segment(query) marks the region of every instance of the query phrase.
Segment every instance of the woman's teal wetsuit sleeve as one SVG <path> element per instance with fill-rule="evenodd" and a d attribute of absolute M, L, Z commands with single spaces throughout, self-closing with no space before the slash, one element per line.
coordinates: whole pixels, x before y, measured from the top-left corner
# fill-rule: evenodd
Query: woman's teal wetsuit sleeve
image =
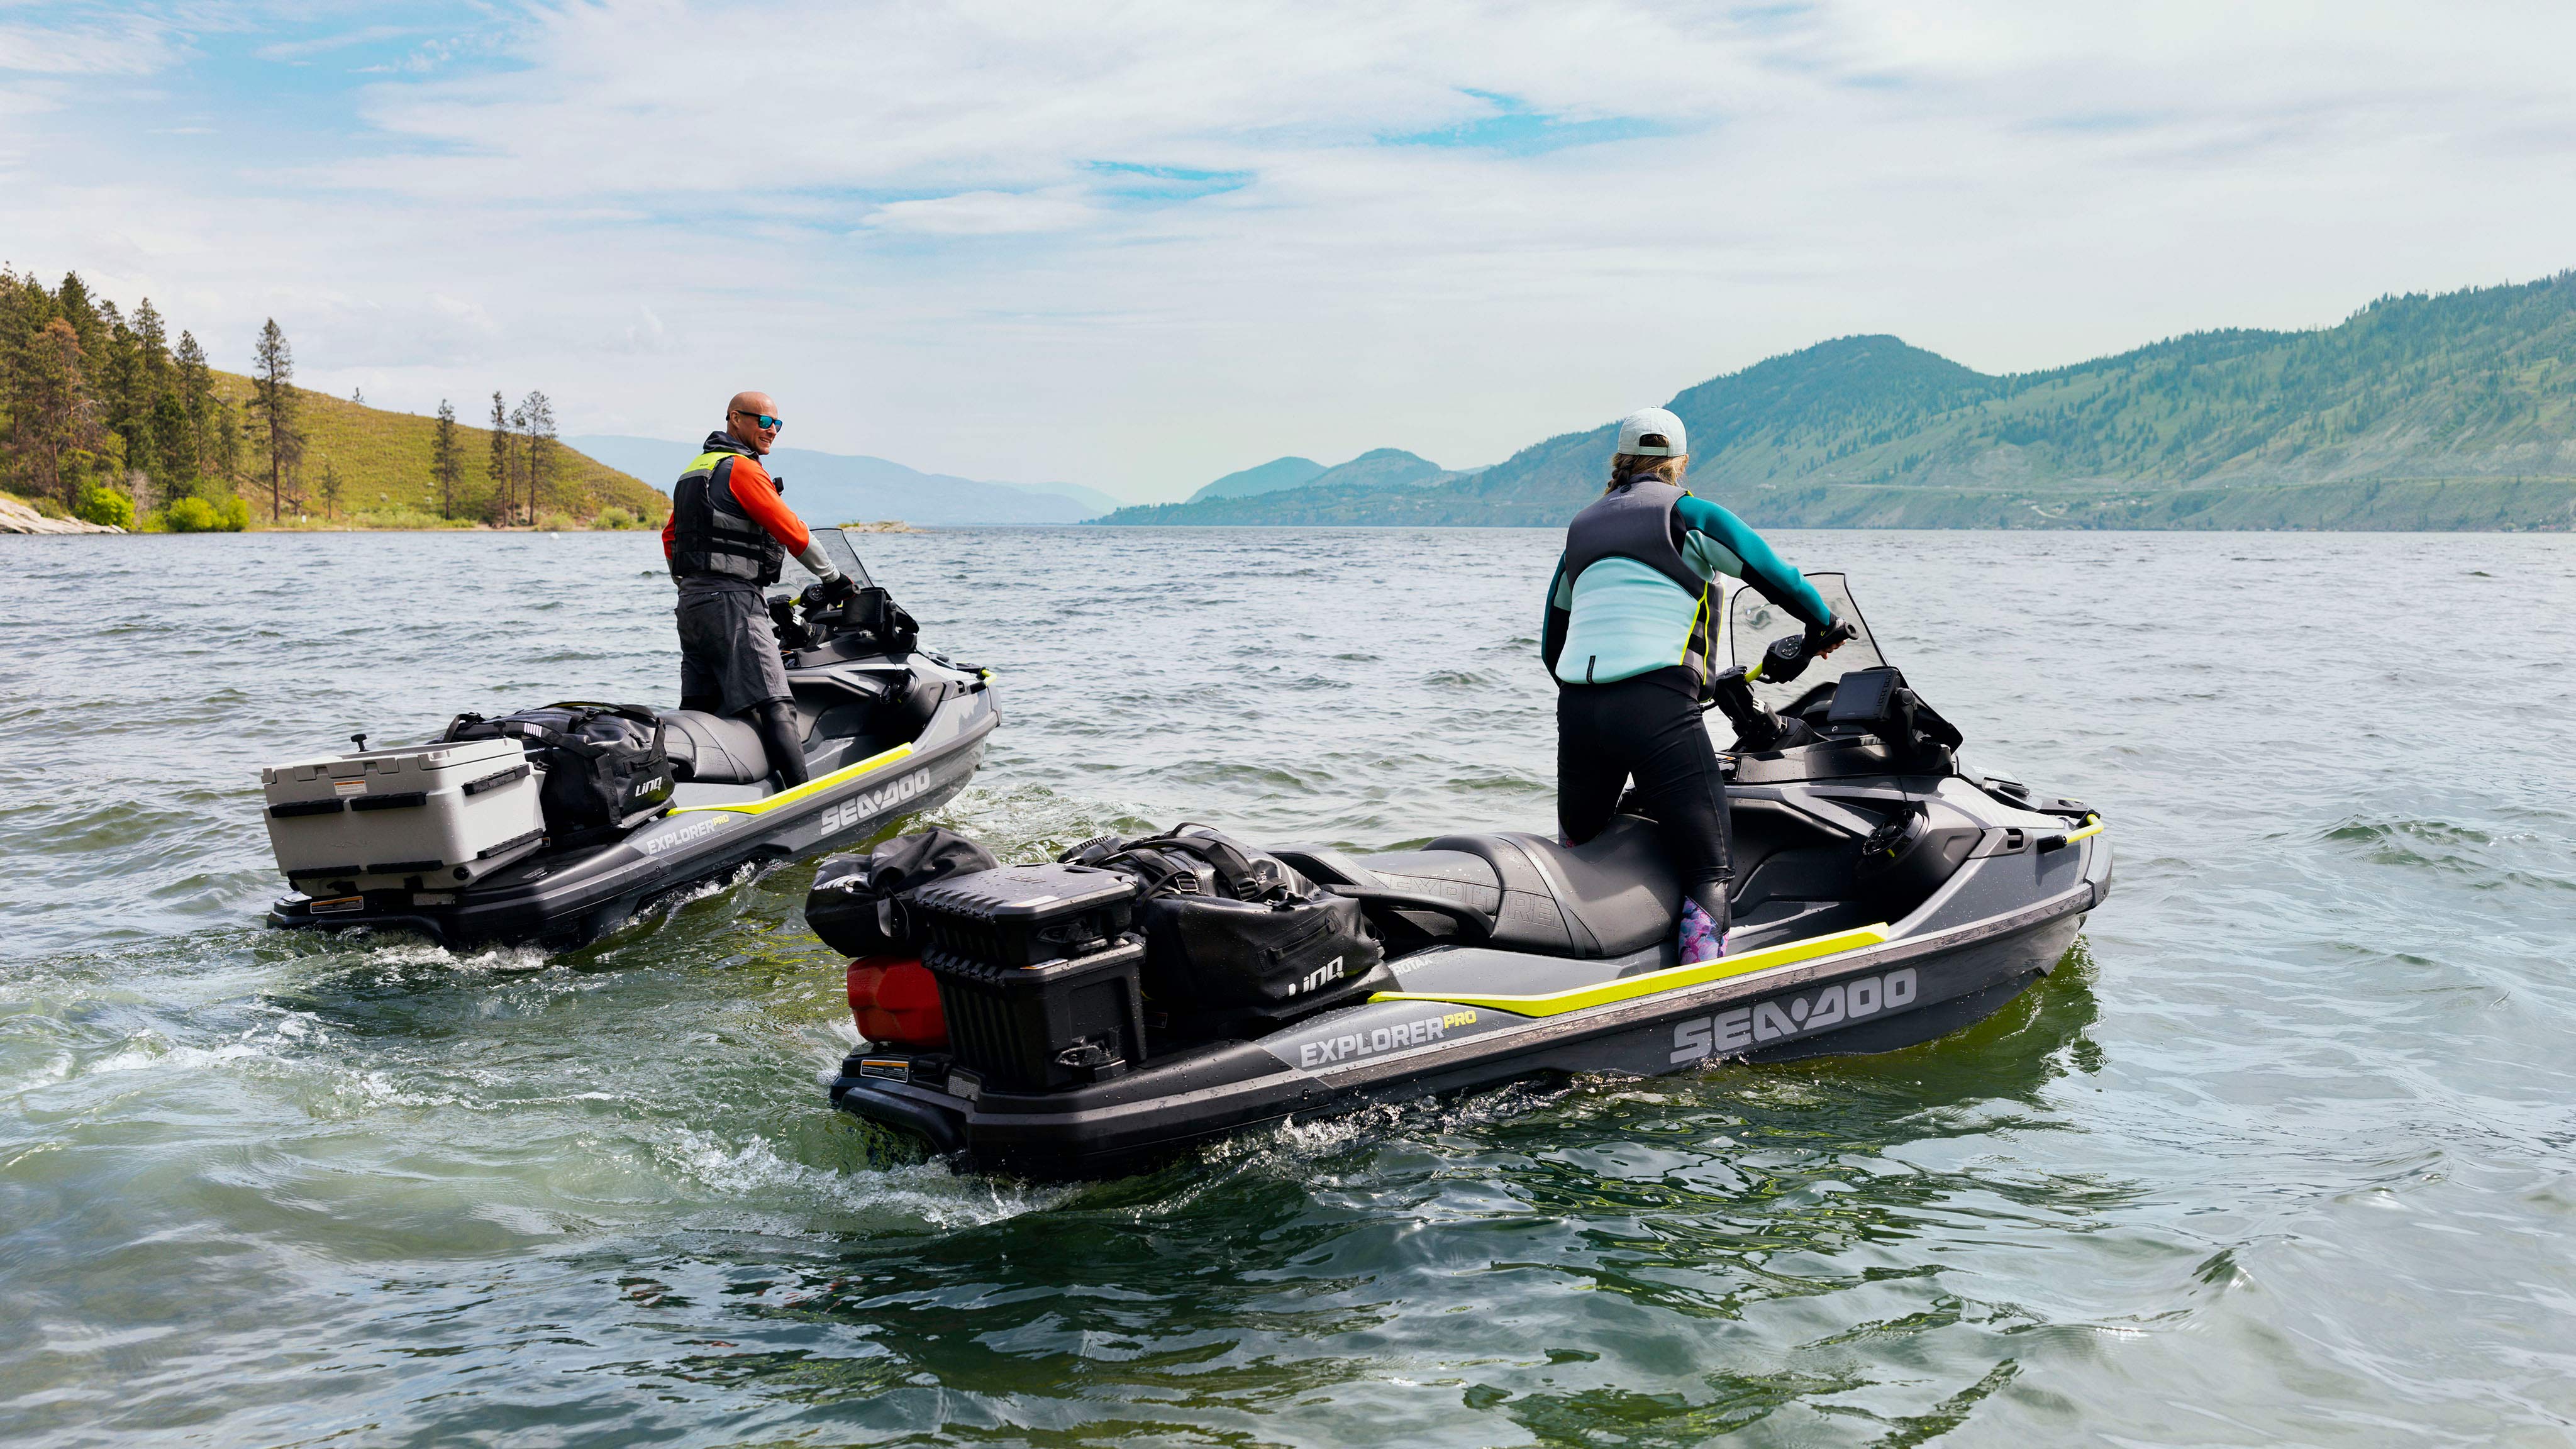
<path fill-rule="evenodd" d="M 1811 627 L 1823 628 L 1833 620 L 1832 611 L 1818 591 L 1745 523 L 1728 510 L 1708 500 L 1686 494 L 1676 505 L 1676 515 L 1684 529 L 1684 560 L 1708 576 L 1721 572 L 1739 577 Z"/>
<path fill-rule="evenodd" d="M 1562 650 L 1570 626 L 1572 601 L 1570 583 L 1565 576 L 1565 559 L 1562 553 L 1547 589 L 1542 625 L 1541 642 L 1542 659 L 1552 674 Z"/>

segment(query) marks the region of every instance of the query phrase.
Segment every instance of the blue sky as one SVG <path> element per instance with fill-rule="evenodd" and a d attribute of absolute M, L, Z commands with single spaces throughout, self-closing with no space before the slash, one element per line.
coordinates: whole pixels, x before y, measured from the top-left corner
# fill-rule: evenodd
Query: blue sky
<path fill-rule="evenodd" d="M 75 267 L 121 302 L 145 295 L 236 367 L 265 316 L 287 328 L 308 383 L 406 409 L 543 386 L 573 431 L 693 436 L 737 386 L 775 392 L 799 446 L 885 455 L 923 469 L 1167 497 L 1284 452 L 1335 461 L 1383 445 L 1469 467 L 1826 336 L 1887 331 L 1990 371 L 2057 364 L 2197 327 L 2323 325 L 2377 294 L 2528 278 L 2576 264 L 2576 91 L 2563 78 L 2576 10 L 2536 5 L 1647 4 L 880 4 L 48 5 L 0 2 L 0 259 L 50 275 Z"/>

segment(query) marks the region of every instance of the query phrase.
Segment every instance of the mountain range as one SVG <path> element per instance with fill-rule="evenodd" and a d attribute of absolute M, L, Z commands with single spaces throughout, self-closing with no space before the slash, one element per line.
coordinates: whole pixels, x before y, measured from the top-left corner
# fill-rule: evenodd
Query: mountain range
<path fill-rule="evenodd" d="M 1380 447 L 1331 468 L 1302 457 L 1284 457 L 1216 479 L 1179 504 L 1129 506 L 1094 521 L 1117 524 L 1220 521 L 1178 516 L 1178 512 L 1211 501 L 1263 498 L 1293 491 L 1301 494 L 1322 490 L 1341 490 L 1356 494 L 1388 489 L 1424 488 L 1473 477 L 1473 470 L 1450 470 L 1405 450 Z"/>
<path fill-rule="evenodd" d="M 787 500 L 803 517 L 816 524 L 899 519 L 925 525 L 1066 524 L 1088 520 L 1118 507 L 1118 501 L 1096 490 L 1070 483 L 1028 485 L 982 481 L 920 471 L 882 458 L 783 448 L 768 455 L 767 466 L 785 485 Z M 700 451 L 700 444 L 608 434 L 565 439 L 585 455 L 654 483 L 665 492 Z"/>
<path fill-rule="evenodd" d="M 2576 271 L 2525 284 L 2377 299 L 2334 327 L 2298 332 L 2237 329 L 2196 333 L 2070 366 L 2018 374 L 1987 375 L 1888 335 L 1826 341 L 1684 389 L 1667 403 L 1690 431 L 1690 485 L 1759 524 L 1782 526 L 2511 528 L 2576 526 Z M 1324 471 L 1296 485 L 1222 496 L 1206 489 L 1186 504 L 1122 509 L 1099 522 L 1157 524 L 1557 525 L 1600 489 L 1613 437 L 1609 424 L 1537 442 L 1492 467 L 1402 488 Z"/>

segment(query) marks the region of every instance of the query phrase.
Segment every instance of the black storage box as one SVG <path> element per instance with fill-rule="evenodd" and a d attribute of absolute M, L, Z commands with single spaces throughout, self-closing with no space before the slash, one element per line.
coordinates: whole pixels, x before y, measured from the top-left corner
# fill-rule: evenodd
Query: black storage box
<path fill-rule="evenodd" d="M 973 872 L 931 881 L 909 894 L 908 916 L 925 965 L 936 977 L 956 1065 L 996 1091 L 1041 1092 L 1110 1079 L 1145 1062 L 1141 979 L 1144 946 L 1132 932 L 1137 887 L 1125 874 L 1089 867 L 1047 863 Z"/>
<path fill-rule="evenodd" d="M 922 959 L 937 980 L 955 1068 L 974 1074 L 988 1091 L 1044 1092 L 1111 1079 L 1145 1063 L 1145 1041 L 1140 972 L 1145 953 L 1141 940 L 1129 935 L 1090 953 L 1024 967 L 1002 966 L 932 947 Z"/>
<path fill-rule="evenodd" d="M 914 936 L 924 948 L 995 968 L 1021 968 L 1088 954 L 1109 944 L 1132 927 L 1137 886 L 1124 874 L 1086 866 L 1044 864 L 1000 868 L 947 877 L 919 887 L 910 897 Z"/>

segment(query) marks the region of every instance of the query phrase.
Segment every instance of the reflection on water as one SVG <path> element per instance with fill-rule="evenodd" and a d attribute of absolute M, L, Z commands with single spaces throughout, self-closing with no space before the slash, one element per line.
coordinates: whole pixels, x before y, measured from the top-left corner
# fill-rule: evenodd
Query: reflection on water
<path fill-rule="evenodd" d="M 2556 1441 L 2576 1406 L 2557 1317 L 2571 1296 L 2566 945 L 2576 932 L 2570 565 L 2553 539 L 1809 534 L 1776 540 L 1807 566 L 1847 568 L 1886 652 L 1970 737 L 1969 760 L 2103 805 L 2121 856 L 2115 895 L 2059 970 L 1984 1024 L 1889 1056 L 1540 1083 L 1255 1132 L 1145 1177 L 1074 1188 L 956 1177 L 824 1105 L 818 1081 L 852 1041 L 837 964 L 797 922 L 806 866 L 678 900 L 579 953 L 450 952 L 402 935 L 282 936 L 254 924 L 273 887 L 256 813 L 256 767 L 346 736 L 423 737 L 450 714 L 565 697 L 669 697 L 668 587 L 623 538 L 283 538 L 0 541 L 0 837 L 10 935 L 0 995 L 1 1420 L 21 1442 L 787 1442 L 1506 1444 Z M 1200 817 L 1253 836 L 1375 848 L 1549 817 L 1552 738 L 1530 607 L 1556 547 L 1545 533 L 1065 531 L 886 536 L 868 560 L 941 645 L 999 669 L 1006 720 L 981 778 L 942 818 L 1022 859 L 1098 834 Z M 2419 648 L 2351 604 L 2399 572 L 2432 616 L 2515 621 Z M 2487 708 L 2435 707 L 2473 677 Z"/>

